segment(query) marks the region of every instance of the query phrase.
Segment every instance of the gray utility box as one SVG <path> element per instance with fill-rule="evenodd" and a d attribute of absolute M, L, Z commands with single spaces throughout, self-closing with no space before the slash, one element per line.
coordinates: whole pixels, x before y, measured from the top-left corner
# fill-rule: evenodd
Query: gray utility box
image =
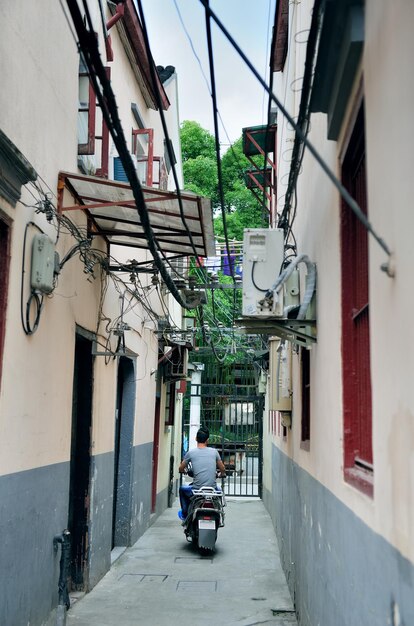
<path fill-rule="evenodd" d="M 249 317 L 268 317 L 276 314 L 261 304 L 267 290 L 271 289 L 280 273 L 284 258 L 284 233 L 282 229 L 245 229 L 243 244 L 243 284 L 242 315 Z"/>
<path fill-rule="evenodd" d="M 55 249 L 53 241 L 45 234 L 38 234 L 34 236 L 32 247 L 31 280 L 31 288 L 36 291 L 43 293 L 51 293 L 53 289 L 54 283 Z"/>

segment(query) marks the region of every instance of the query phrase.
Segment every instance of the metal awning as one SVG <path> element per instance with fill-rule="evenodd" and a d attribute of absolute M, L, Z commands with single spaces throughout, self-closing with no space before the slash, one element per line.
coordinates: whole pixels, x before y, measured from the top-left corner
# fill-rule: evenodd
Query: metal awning
<path fill-rule="evenodd" d="M 148 246 L 132 192 L 131 187 L 125 183 L 72 173 L 59 172 L 59 211 L 83 210 L 90 219 L 90 235 L 104 237 L 109 244 L 146 249 Z M 208 198 L 198 196 L 190 192 L 181 192 L 184 221 L 181 215 L 177 194 L 170 191 L 164 191 L 157 188 L 142 187 L 153 233 L 162 251 L 179 256 L 194 256 L 194 251 L 190 241 L 190 231 L 197 254 L 201 257 L 214 256 L 215 249 L 211 203 Z M 75 199 L 75 204 L 70 204 L 65 200 L 63 192 L 66 187 Z"/>
<path fill-rule="evenodd" d="M 248 157 L 259 155 L 269 154 L 273 154 L 275 150 L 275 137 L 277 126 L 278 125 L 274 124 L 269 126 L 265 125 L 242 128 L 242 139 L 243 153 Z"/>

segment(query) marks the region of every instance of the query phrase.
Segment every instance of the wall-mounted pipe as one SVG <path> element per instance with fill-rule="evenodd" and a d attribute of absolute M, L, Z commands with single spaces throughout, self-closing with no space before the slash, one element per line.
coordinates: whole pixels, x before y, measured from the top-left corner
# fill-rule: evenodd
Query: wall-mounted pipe
<path fill-rule="evenodd" d="M 59 597 L 58 602 L 56 626 L 64 626 L 66 623 L 66 612 L 70 607 L 70 602 L 67 584 L 69 574 L 71 559 L 71 535 L 68 529 L 63 530 L 61 535 L 56 535 L 53 539 L 53 544 L 55 552 L 57 552 L 59 543 L 61 546 L 60 573 L 58 587 Z"/>
<path fill-rule="evenodd" d="M 124 14 L 125 6 L 123 2 L 117 4 L 115 13 L 108 21 L 106 25 L 107 31 L 111 29 L 113 25 L 115 25 Z"/>

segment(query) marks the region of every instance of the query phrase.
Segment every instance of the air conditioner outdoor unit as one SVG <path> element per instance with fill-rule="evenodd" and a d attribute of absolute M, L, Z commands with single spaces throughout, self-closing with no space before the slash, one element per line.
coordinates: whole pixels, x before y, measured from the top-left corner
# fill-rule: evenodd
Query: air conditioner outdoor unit
<path fill-rule="evenodd" d="M 284 308 L 282 295 L 277 302 L 273 299 L 271 303 L 265 296 L 275 282 L 281 271 L 284 258 L 284 231 L 280 229 L 245 229 L 243 244 L 243 287 L 242 316 L 247 317 L 282 317 Z"/>

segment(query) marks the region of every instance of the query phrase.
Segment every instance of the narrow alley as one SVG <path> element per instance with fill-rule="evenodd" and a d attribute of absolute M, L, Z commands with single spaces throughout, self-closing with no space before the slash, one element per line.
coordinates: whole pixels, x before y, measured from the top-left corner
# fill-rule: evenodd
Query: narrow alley
<path fill-rule="evenodd" d="M 71 626 L 137 626 L 170 626 L 177 623 L 182 626 L 225 625 L 252 626 L 258 624 L 271 624 L 275 626 L 285 626 L 297 624 L 284 574 L 280 564 L 277 543 L 270 517 L 259 499 L 227 498 L 226 525 L 220 529 L 214 557 L 201 557 L 185 539 L 177 516 L 178 504 L 166 510 L 133 547 L 129 548 L 121 555 L 101 582 L 86 596 L 74 602 L 67 615 L 67 623 Z"/>
<path fill-rule="evenodd" d="M 0 536 L 0 626 L 414 626 L 414 364 L 413 289 L 414 178 L 412 171 L 414 136 L 414 0 L 36 0 L 0 1 Z M 188 543 L 178 515 L 180 494 L 186 532 L 205 554 Z M 223 528 L 223 493 L 228 502 Z"/>

